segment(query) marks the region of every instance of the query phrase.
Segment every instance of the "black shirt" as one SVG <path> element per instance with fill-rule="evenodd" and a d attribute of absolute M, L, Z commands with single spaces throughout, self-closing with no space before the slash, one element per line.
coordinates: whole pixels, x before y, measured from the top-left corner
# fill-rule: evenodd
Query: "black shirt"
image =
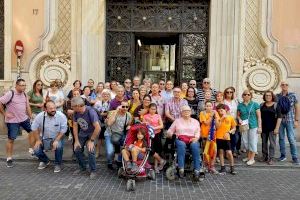
<path fill-rule="evenodd" d="M 262 126 L 262 132 L 264 133 L 268 133 L 274 131 L 277 122 L 277 118 L 282 118 L 281 112 L 279 107 L 278 105 L 277 107 L 275 102 L 272 106 L 266 106 L 264 102 L 262 105 L 261 103 L 261 109 L 260 107 L 261 112 Z"/>
<path fill-rule="evenodd" d="M 191 111 L 191 117 L 195 119 L 198 119 L 199 117 L 199 109 L 198 104 L 199 106 L 199 101 L 196 97 L 194 100 L 188 100 L 186 97 L 185 99 L 187 100 L 189 107 L 190 105 Z"/>

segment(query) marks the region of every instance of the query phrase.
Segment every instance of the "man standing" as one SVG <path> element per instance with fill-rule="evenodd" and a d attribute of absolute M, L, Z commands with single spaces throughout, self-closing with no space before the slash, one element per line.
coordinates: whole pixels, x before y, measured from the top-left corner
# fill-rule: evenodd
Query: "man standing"
<path fill-rule="evenodd" d="M 293 163 L 297 165 L 300 165 L 300 164 L 297 151 L 295 133 L 295 128 L 297 128 L 299 124 L 299 106 L 297 98 L 295 93 L 287 91 L 289 86 L 286 81 L 282 81 L 280 87 L 281 85 L 281 93 L 277 94 L 278 106 L 281 106 L 282 118 L 282 120 L 279 131 L 279 141 L 280 151 L 281 157 L 280 155 L 279 161 L 285 161 L 286 159 L 285 142 L 285 134 L 286 132 L 287 136 L 290 146 L 290 150 L 292 157 Z M 284 101 L 285 97 L 287 100 L 287 105 L 285 106 Z M 285 109 L 287 113 L 282 113 L 284 112 Z M 290 106 L 287 106 L 289 102 Z M 283 105 L 285 108 L 282 108 Z M 288 108 L 290 109 L 288 111 L 287 108 Z"/>
<path fill-rule="evenodd" d="M 164 102 L 168 102 L 173 96 L 173 90 L 172 92 L 173 86 L 173 82 L 170 80 L 169 79 L 166 83 L 166 87 L 165 90 L 161 91 L 161 93 L 160 93 L 163 98 Z"/>
<path fill-rule="evenodd" d="M 135 76 L 133 80 L 133 84 L 132 89 L 135 90 L 139 90 L 140 84 L 140 78 L 137 76 Z"/>
<path fill-rule="evenodd" d="M 67 131 L 67 119 L 65 115 L 61 112 L 56 110 L 56 104 L 51 100 L 45 103 L 44 107 L 46 111 L 39 113 L 35 118 L 31 126 L 36 140 L 36 145 L 35 143 L 34 151 L 35 155 L 39 158 L 40 163 L 37 169 L 43 169 L 47 167 L 50 162 L 48 156 L 44 152 L 44 150 L 51 150 L 55 151 L 55 162 L 54 173 L 57 173 L 61 171 L 61 167 L 63 152 L 63 139 L 64 135 Z"/>
<path fill-rule="evenodd" d="M 84 158 L 84 146 L 86 146 L 88 150 L 88 161 L 90 169 L 90 178 L 93 179 L 96 177 L 96 169 L 95 146 L 95 142 L 97 139 L 101 129 L 98 116 L 95 110 L 89 106 L 85 106 L 83 99 L 79 97 L 76 97 L 71 100 L 71 104 L 74 111 L 73 122 L 73 132 L 75 141 L 74 144 L 74 151 L 78 161 L 80 168 L 80 170 L 75 171 L 75 175 L 81 172 L 86 171 L 86 162 Z M 78 124 L 80 129 L 78 133 Z"/>
<path fill-rule="evenodd" d="M 209 78 L 204 78 L 202 84 L 202 88 L 198 89 L 197 92 L 197 99 L 198 97 L 199 101 L 202 101 L 202 103 L 205 99 L 205 94 L 206 92 L 210 92 L 211 94 L 211 99 L 209 99 L 213 102 L 217 101 L 216 100 L 216 95 L 217 91 L 215 89 L 211 88 L 211 82 Z"/>
<path fill-rule="evenodd" d="M 189 87 L 191 87 L 195 89 L 197 93 L 197 84 L 196 80 L 192 80 L 194 79 L 190 80 L 189 85 Z"/>
<path fill-rule="evenodd" d="M 151 87 L 151 94 L 150 94 L 152 101 L 153 104 L 154 102 L 157 106 L 157 112 L 163 119 L 164 115 L 164 101 L 162 97 L 159 92 L 159 85 L 157 83 L 153 83 Z"/>
<path fill-rule="evenodd" d="M 132 93 L 131 86 L 132 84 L 130 79 L 127 79 L 124 81 L 125 95 L 128 100 L 132 98 Z"/>
<path fill-rule="evenodd" d="M 120 86 L 117 86 L 117 93 L 114 99 L 112 99 L 111 103 L 110 101 L 110 105 L 109 110 L 112 111 L 110 110 L 115 110 L 119 107 L 117 106 L 120 106 L 122 101 L 125 100 L 127 100 L 127 97 L 126 99 L 124 95 L 125 91 L 124 93 L 124 88 L 121 84 Z"/>
<path fill-rule="evenodd" d="M 160 80 L 159 83 L 159 92 L 161 92 L 165 90 L 165 81 L 164 80 Z"/>
<path fill-rule="evenodd" d="M 7 167 L 13 167 L 13 162 L 12 158 L 14 141 L 18 135 L 20 130 L 20 126 L 27 132 L 31 135 L 31 129 L 30 120 L 32 117 L 31 108 L 30 110 L 29 102 L 25 93 L 24 92 L 26 88 L 26 84 L 24 79 L 17 79 L 15 89 L 10 91 L 0 98 L 0 112 L 4 115 L 6 124 L 8 129 L 8 140 L 6 145 L 7 163 Z M 33 144 L 30 144 L 30 147 L 33 147 Z M 3 107 L 6 106 L 6 108 Z"/>

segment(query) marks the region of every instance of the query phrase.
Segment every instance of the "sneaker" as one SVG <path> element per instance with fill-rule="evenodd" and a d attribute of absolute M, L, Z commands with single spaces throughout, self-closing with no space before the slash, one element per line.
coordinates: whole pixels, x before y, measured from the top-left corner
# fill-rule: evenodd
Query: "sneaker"
<path fill-rule="evenodd" d="M 199 181 L 200 175 L 200 171 L 196 170 L 194 170 L 194 172 L 193 176 L 195 181 Z"/>
<path fill-rule="evenodd" d="M 42 162 L 40 162 L 38 168 L 40 170 L 45 169 L 50 163 L 50 161 L 46 162 L 48 163 Z"/>
<path fill-rule="evenodd" d="M 245 163 L 249 166 L 253 165 L 255 162 L 255 160 L 253 159 L 246 162 L 248 163 Z"/>
<path fill-rule="evenodd" d="M 165 161 L 167 160 L 162 159 L 161 160 L 158 167 L 157 168 L 159 171 L 163 170 L 164 167 L 167 162 Z"/>
<path fill-rule="evenodd" d="M 60 165 L 55 165 L 54 168 L 54 173 L 58 173 L 62 170 L 61 169 Z"/>
<path fill-rule="evenodd" d="M 225 166 L 221 166 L 221 169 L 219 170 L 219 174 L 224 175 L 226 174 L 226 170 Z"/>
<path fill-rule="evenodd" d="M 91 172 L 89 176 L 91 180 L 92 179 L 95 179 L 97 175 L 96 172 Z"/>
<path fill-rule="evenodd" d="M 113 164 L 109 164 L 107 165 L 108 169 L 113 170 L 114 170 Z"/>
<path fill-rule="evenodd" d="M 7 160 L 7 166 L 8 168 L 12 168 L 13 166 L 13 161 L 14 160 L 11 159 Z"/>
<path fill-rule="evenodd" d="M 132 162 L 132 170 L 130 171 L 136 172 L 140 169 L 139 168 L 135 162 Z"/>
<path fill-rule="evenodd" d="M 274 163 L 273 159 L 269 159 L 267 162 L 268 165 L 273 165 Z"/>
<path fill-rule="evenodd" d="M 214 168 L 209 169 L 209 171 L 210 173 L 216 175 L 220 173 L 213 167 Z"/>
<path fill-rule="evenodd" d="M 298 158 L 294 158 L 292 162 L 294 165 L 300 165 L 299 159 Z"/>
<path fill-rule="evenodd" d="M 281 162 L 286 161 L 286 157 L 284 156 L 282 156 L 277 160 Z"/>
<path fill-rule="evenodd" d="M 34 150 L 31 148 L 30 147 L 28 151 L 31 156 L 34 156 Z"/>
<path fill-rule="evenodd" d="M 181 168 L 179 170 L 179 178 L 184 178 L 184 170 L 185 169 Z"/>
<path fill-rule="evenodd" d="M 237 173 L 234 168 L 234 166 L 231 166 L 230 169 L 230 174 L 234 175 L 238 174 Z"/>
<path fill-rule="evenodd" d="M 243 158 L 242 161 L 244 162 L 248 162 L 249 161 L 248 158 Z"/>

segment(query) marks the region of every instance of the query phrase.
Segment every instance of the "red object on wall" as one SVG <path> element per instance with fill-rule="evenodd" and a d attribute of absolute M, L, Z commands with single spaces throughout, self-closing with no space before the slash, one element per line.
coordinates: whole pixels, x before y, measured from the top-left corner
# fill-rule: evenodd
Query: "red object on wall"
<path fill-rule="evenodd" d="M 21 40 L 17 40 L 19 41 L 16 41 L 15 46 L 15 50 L 14 48 L 15 54 L 18 56 L 16 57 L 21 57 L 23 55 L 24 51 L 24 46 Z"/>

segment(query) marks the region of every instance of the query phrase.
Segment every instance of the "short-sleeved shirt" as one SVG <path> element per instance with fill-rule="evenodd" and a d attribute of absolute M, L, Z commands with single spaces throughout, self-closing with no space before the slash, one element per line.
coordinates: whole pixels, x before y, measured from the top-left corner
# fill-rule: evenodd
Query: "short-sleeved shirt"
<path fill-rule="evenodd" d="M 154 95 L 150 94 L 152 101 L 153 104 L 154 102 L 157 106 L 157 110 L 158 114 L 162 117 L 164 116 L 164 102 L 165 104 L 163 97 L 161 95 L 157 95 L 153 96 Z"/>
<path fill-rule="evenodd" d="M 239 103 L 239 104 L 237 109 L 239 113 L 240 111 L 240 118 L 243 120 L 247 120 L 249 115 L 249 121 L 248 121 L 250 130 L 251 129 L 259 127 L 258 126 L 258 121 L 256 113 L 257 110 L 261 108 L 260 107 L 258 103 L 251 101 L 246 105 L 243 103 Z M 250 111 L 250 116 L 249 114 Z"/>
<path fill-rule="evenodd" d="M 291 92 L 288 92 L 287 96 L 290 102 L 291 108 L 289 112 L 285 115 L 282 116 L 282 121 L 285 122 L 294 122 L 295 118 L 295 104 L 299 103 L 298 102 L 297 98 L 295 93 Z M 282 93 L 276 95 L 278 101 L 282 96 Z"/>
<path fill-rule="evenodd" d="M 47 92 L 46 93 L 44 98 L 46 98 L 48 96 L 50 99 L 51 100 L 57 105 L 59 103 L 63 100 L 64 100 L 64 95 L 62 91 L 60 90 L 59 90 L 55 93 L 53 93 L 49 91 Z M 57 110 L 62 111 L 63 111 L 63 106 L 59 107 L 57 107 Z"/>
<path fill-rule="evenodd" d="M 233 116 L 228 115 L 223 119 L 221 119 L 220 124 L 221 125 L 217 128 L 216 133 L 216 139 L 229 140 L 230 140 L 230 136 L 228 137 L 224 137 L 226 133 L 227 133 L 237 125 L 235 120 Z"/>
<path fill-rule="evenodd" d="M 196 97 L 194 100 L 190 100 L 186 99 L 188 103 L 189 107 L 190 105 L 191 111 L 191 117 L 195 118 L 193 119 L 198 119 L 199 113 L 199 101 Z"/>
<path fill-rule="evenodd" d="M 128 111 L 125 115 L 121 115 L 117 114 L 116 116 L 116 120 L 115 121 L 110 127 L 111 131 L 119 133 L 123 133 L 125 125 L 125 121 L 126 122 L 126 126 L 128 126 L 131 122 L 132 118 L 130 113 Z M 112 112 L 116 112 L 118 111 L 114 111 Z"/>
<path fill-rule="evenodd" d="M 161 118 L 162 117 L 158 114 L 150 115 L 152 114 L 147 114 L 143 116 L 143 121 L 147 122 L 147 124 L 148 122 L 150 126 L 156 127 L 160 125 L 159 122 Z M 162 131 L 160 130 L 155 130 L 155 134 L 159 133 Z"/>
<path fill-rule="evenodd" d="M 30 90 L 27 94 L 29 98 L 30 96 L 30 98 L 29 102 L 35 104 L 39 104 L 43 103 L 44 99 L 43 100 L 43 96 L 39 95 L 41 96 L 37 96 L 33 91 L 32 89 L 31 92 Z M 40 113 L 42 110 L 42 108 L 35 106 L 30 105 L 32 112 L 36 114 Z"/>
<path fill-rule="evenodd" d="M 5 122 L 8 123 L 19 123 L 24 121 L 28 119 L 29 118 L 27 112 L 27 105 L 29 104 L 28 99 L 25 93 L 20 93 L 15 90 L 14 91 L 14 95 L 10 103 L 8 104 L 6 103 L 8 103 L 12 96 L 12 91 L 10 91 L 6 93 L 1 97 L 0 96 L 0 101 L 3 105 L 7 104 L 6 107 L 6 112 L 8 112 L 12 114 L 13 116 L 14 117 L 10 118 L 5 117 Z"/>
<path fill-rule="evenodd" d="M 282 118 L 282 113 L 281 115 L 280 107 L 276 105 L 276 103 L 275 102 L 272 106 L 268 106 L 264 103 L 262 103 L 260 108 L 261 112 L 262 126 L 262 132 L 264 133 L 268 133 L 273 132 L 276 126 L 277 120 L 278 118 Z"/>
<path fill-rule="evenodd" d="M 168 135 L 172 135 L 175 134 L 178 136 L 183 135 L 191 137 L 198 138 L 200 137 L 200 125 L 198 120 L 191 118 L 187 121 L 182 118 L 178 118 L 173 122 L 171 126 L 168 130 Z"/>
<path fill-rule="evenodd" d="M 200 112 L 199 118 L 201 126 L 201 137 L 204 138 L 208 138 L 209 132 L 211 127 L 210 123 L 209 125 L 204 124 L 204 122 L 208 121 L 211 117 L 212 113 L 209 113 L 205 111 L 201 111 L 203 112 Z M 216 115 L 216 119 L 219 119 L 219 117 L 220 116 Z"/>
<path fill-rule="evenodd" d="M 31 127 L 33 131 L 39 130 L 40 134 L 41 138 L 43 134 L 43 139 L 51 138 L 55 139 L 59 132 L 60 133 L 65 134 L 67 130 L 67 119 L 65 115 L 61 112 L 60 111 L 56 111 L 56 113 L 54 116 L 50 116 L 46 113 L 44 112 L 40 112 L 35 118 L 32 123 Z M 44 134 L 42 133 L 43 127 L 43 122 L 44 116 L 45 114 L 44 130 Z"/>
<path fill-rule="evenodd" d="M 120 106 L 123 100 L 127 100 L 125 97 L 120 101 L 115 98 L 111 100 L 109 110 L 112 111 L 110 110 L 115 110 L 119 107 L 117 106 Z"/>
<path fill-rule="evenodd" d="M 197 99 L 199 99 L 199 101 L 204 101 L 205 99 L 205 91 L 201 88 L 199 89 L 197 89 L 197 93 L 196 96 L 197 94 Z M 213 102 L 217 101 L 216 100 L 216 96 L 217 92 L 215 89 L 211 88 L 210 90 L 211 94 L 211 99 L 209 99 Z"/>
<path fill-rule="evenodd" d="M 128 101 L 129 107 L 129 111 L 132 116 L 134 115 L 134 112 L 137 107 L 142 103 L 138 102 L 133 102 L 132 98 L 131 100 Z"/>
<path fill-rule="evenodd" d="M 181 110 L 180 110 L 182 106 L 188 105 L 188 102 L 184 99 L 180 99 L 179 101 L 175 101 L 175 99 L 173 98 L 167 102 L 165 109 L 166 113 L 168 111 L 173 118 L 174 116 L 174 119 L 177 119 L 181 117 Z"/>
<path fill-rule="evenodd" d="M 225 99 L 224 102 L 224 104 L 228 106 L 230 110 L 229 111 L 231 116 L 233 116 L 236 120 L 237 116 L 237 109 L 239 102 L 235 99 L 234 99 L 230 101 L 229 101 Z"/>
<path fill-rule="evenodd" d="M 162 90 L 164 91 L 161 91 L 160 95 L 161 95 L 164 101 L 165 102 L 169 101 L 173 96 L 173 91 L 172 90 L 170 91 Z"/>
<path fill-rule="evenodd" d="M 143 118 L 143 114 L 142 117 L 139 113 L 143 108 L 144 110 L 144 107 L 142 103 L 141 105 L 137 106 L 134 112 L 133 116 L 136 118 L 137 116 L 142 122 Z"/>
<path fill-rule="evenodd" d="M 75 112 L 73 118 L 74 122 L 77 122 L 80 128 L 79 135 L 79 136 L 84 137 L 88 137 L 92 135 L 94 131 L 95 127 L 94 127 L 93 123 L 98 122 L 99 122 L 99 119 L 97 114 L 95 110 L 89 106 L 86 106 L 84 113 Z"/>

